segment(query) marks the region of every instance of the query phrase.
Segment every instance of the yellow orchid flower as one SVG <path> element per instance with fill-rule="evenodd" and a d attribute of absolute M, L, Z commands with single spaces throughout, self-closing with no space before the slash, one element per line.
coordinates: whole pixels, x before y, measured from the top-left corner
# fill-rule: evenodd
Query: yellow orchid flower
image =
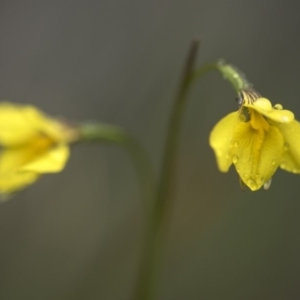
<path fill-rule="evenodd" d="M 5 102 L 0 104 L 0 144 L 2 148 L 0 152 L 0 194 L 5 196 L 17 191 L 34 182 L 44 173 L 54 173 L 62 171 L 69 157 L 69 144 L 74 138 L 71 130 L 56 120 L 50 118 L 32 106 L 18 105 Z"/>
<path fill-rule="evenodd" d="M 278 167 L 290 172 L 300 174 L 300 123 L 294 119 L 294 114 L 288 110 L 284 110 L 280 104 L 273 106 L 269 100 L 260 96 L 258 93 L 251 89 L 241 91 L 239 96 L 240 102 L 240 107 L 238 111 L 230 113 L 218 122 L 213 129 L 210 135 L 209 140 L 210 145 L 214 150 L 219 170 L 222 172 L 227 172 L 233 162 L 242 183 L 249 187 L 253 192 L 263 187 L 268 190 L 272 177 Z"/>

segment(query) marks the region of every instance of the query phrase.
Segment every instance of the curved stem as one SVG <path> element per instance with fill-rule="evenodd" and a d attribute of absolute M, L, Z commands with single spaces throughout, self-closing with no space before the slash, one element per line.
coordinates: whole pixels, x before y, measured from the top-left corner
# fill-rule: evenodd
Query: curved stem
<path fill-rule="evenodd" d="M 237 92 L 241 90 L 251 88 L 252 84 L 248 82 L 245 75 L 236 67 L 230 64 L 226 64 L 224 60 L 219 60 L 216 62 L 210 63 L 205 65 L 194 71 L 192 75 L 191 76 L 191 81 L 195 82 L 195 80 L 199 79 L 209 71 L 215 70 L 219 72 L 223 77 L 223 78 L 231 83 L 233 89 Z"/>
<path fill-rule="evenodd" d="M 174 198 L 174 193 L 176 186 L 176 172 L 177 156 L 180 132 L 189 90 L 192 83 L 196 80 L 201 78 L 211 71 L 219 71 L 222 76 L 229 81 L 236 92 L 250 86 L 245 77 L 238 69 L 222 61 L 213 62 L 205 65 L 196 70 L 194 68 L 197 53 L 199 46 L 199 38 L 192 41 L 183 72 L 178 93 L 172 111 L 168 129 L 166 142 L 164 150 L 163 163 L 159 180 L 159 185 L 152 213 L 150 217 L 149 226 L 147 231 L 142 263 L 139 275 L 137 288 L 134 297 L 135 300 L 150 300 L 154 299 L 157 279 L 160 269 L 160 259 L 165 238 L 168 220 L 168 214 L 170 214 Z"/>
<path fill-rule="evenodd" d="M 216 70 L 220 72 L 223 77 L 229 81 L 237 92 L 242 89 L 247 88 L 251 85 L 246 80 L 244 76 L 236 68 L 221 61 L 219 61 L 207 64 L 196 70 L 194 68 L 197 53 L 199 46 L 199 39 L 195 39 L 192 43 L 188 54 L 179 89 L 171 114 L 163 156 L 163 160 L 155 202 L 151 203 L 154 184 L 154 178 L 151 166 L 147 156 L 137 142 L 118 127 L 98 124 L 89 124 L 81 128 L 81 132 L 82 140 L 89 141 L 96 141 L 116 143 L 126 147 L 130 153 L 138 171 L 143 198 L 146 198 L 147 208 L 146 221 L 150 220 L 146 227 L 146 231 L 141 265 L 139 270 L 137 284 L 134 296 L 134 300 L 152 300 L 155 294 L 157 278 L 160 270 L 160 260 L 167 229 L 168 217 L 172 207 L 174 196 L 175 186 L 177 155 L 180 131 L 188 94 L 191 84 L 211 71 Z"/>
<path fill-rule="evenodd" d="M 160 179 L 157 193 L 147 233 L 141 271 L 136 292 L 134 296 L 134 300 L 152 300 L 155 293 L 157 276 L 159 272 L 159 268 L 161 251 L 165 234 L 168 213 L 172 204 L 173 194 L 175 187 L 176 163 L 177 157 L 178 139 L 188 90 L 190 86 L 199 43 L 199 39 L 193 41 L 188 55 L 179 90 L 173 108 L 169 125 L 165 147 Z M 208 65 L 200 72 L 206 73 L 215 67 Z"/>

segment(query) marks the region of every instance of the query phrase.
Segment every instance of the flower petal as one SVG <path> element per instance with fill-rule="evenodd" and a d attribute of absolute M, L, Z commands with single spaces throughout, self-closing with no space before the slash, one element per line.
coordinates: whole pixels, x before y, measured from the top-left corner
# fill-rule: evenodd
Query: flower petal
<path fill-rule="evenodd" d="M 21 170 L 24 171 L 30 171 L 38 173 L 54 173 L 59 172 L 64 168 L 67 161 L 69 157 L 69 147 L 63 144 L 54 148 L 33 160 L 23 166 L 22 166 Z"/>
<path fill-rule="evenodd" d="M 254 102 L 250 103 L 245 103 L 243 106 L 250 108 L 255 110 L 269 119 L 279 123 L 289 123 L 293 121 L 294 119 L 294 115 L 291 111 L 287 110 L 281 110 L 275 109 L 273 108 L 271 103 L 268 99 L 264 98 L 257 98 Z"/>
<path fill-rule="evenodd" d="M 236 169 L 244 183 L 253 191 L 257 190 L 272 177 L 272 176 L 281 162 L 284 144 L 284 139 L 278 128 L 270 125 L 267 132 L 263 129 L 253 129 L 250 122 L 240 122 L 236 128 L 232 139 L 233 143 L 232 152 L 232 159 L 235 165 Z"/>
<path fill-rule="evenodd" d="M 48 149 L 48 151 L 45 151 L 36 156 L 35 148 L 25 147 L 14 149 L 8 149 L 1 152 L 0 159 L 0 194 L 9 194 L 21 189 L 36 181 L 42 173 L 53 173 L 61 171 L 64 167 L 69 156 L 69 146 L 61 145 L 57 147 Z"/>
<path fill-rule="evenodd" d="M 18 171 L 25 165 L 37 159 L 42 156 L 53 148 L 53 144 L 51 140 L 46 138 L 34 139 L 33 142 L 25 144 L 25 146 L 19 147 L 9 148 L 5 148 L 0 154 L 0 176 L 13 173 Z"/>
<path fill-rule="evenodd" d="M 21 145 L 32 139 L 37 133 L 37 131 L 41 122 L 39 112 L 34 107 L 30 106 L 22 106 L 14 105 L 7 103 L 0 103 L 0 143 L 5 146 L 14 146 Z"/>
<path fill-rule="evenodd" d="M 32 172 L 15 172 L 17 173 L 8 174 L 4 176 L 0 176 L 0 192 L 1 196 L 6 195 L 13 193 L 31 184 L 37 180 L 40 175 Z M 6 200 L 6 197 L 3 198 L 1 197 L 1 201 Z"/>
<path fill-rule="evenodd" d="M 285 150 L 283 154 L 282 161 L 280 167 L 285 170 L 291 172 L 296 173 L 300 173 L 300 124 L 298 121 L 294 120 L 294 121 L 288 124 L 276 124 L 283 136 L 285 141 Z"/>
<path fill-rule="evenodd" d="M 219 169 L 222 172 L 227 172 L 232 164 L 232 160 L 230 154 L 231 143 L 231 139 L 235 127 L 239 122 L 239 112 L 234 112 L 229 114 L 222 119 L 217 123 L 213 129 L 210 134 L 209 141 L 210 146 L 212 147 L 215 153 L 216 158 Z"/>
<path fill-rule="evenodd" d="M 28 142 L 41 136 L 45 136 L 51 139 L 55 142 L 60 142 L 68 139 L 68 133 L 62 123 L 48 117 L 34 107 L 27 105 L 23 105 L 11 104 L 7 102 L 0 103 L 0 144 L 7 147 L 13 147 L 23 145 Z"/>

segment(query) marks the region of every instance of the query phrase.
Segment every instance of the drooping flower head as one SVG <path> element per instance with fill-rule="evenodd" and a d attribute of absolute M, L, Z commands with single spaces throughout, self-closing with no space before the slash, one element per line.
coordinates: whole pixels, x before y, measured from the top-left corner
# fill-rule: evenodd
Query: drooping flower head
<path fill-rule="evenodd" d="M 294 114 L 288 110 L 284 110 L 280 104 L 272 105 L 268 99 L 262 97 L 255 91 L 251 88 L 239 90 L 239 107 L 238 111 L 230 113 L 218 122 L 213 129 L 210 135 L 209 142 L 214 151 L 220 172 L 227 172 L 233 163 L 239 176 L 242 184 L 247 186 L 253 191 L 260 189 L 263 185 L 266 190 L 271 184 L 271 179 L 278 167 L 287 171 L 300 174 L 300 123 L 294 119 Z"/>
<path fill-rule="evenodd" d="M 69 143 L 74 140 L 74 134 L 62 123 L 45 115 L 34 107 L 30 106 L 17 105 L 5 102 L 0 104 L 0 144 L 2 148 L 0 154 L 0 194 L 5 196 L 15 192 L 36 181 L 43 173 L 54 173 L 62 171 L 69 157 Z"/>

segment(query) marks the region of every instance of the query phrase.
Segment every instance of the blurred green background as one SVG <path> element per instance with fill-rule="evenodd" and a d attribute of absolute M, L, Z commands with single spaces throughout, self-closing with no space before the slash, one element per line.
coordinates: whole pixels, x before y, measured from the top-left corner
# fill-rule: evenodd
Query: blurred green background
<path fill-rule="evenodd" d="M 245 1 L 199 0 L 177 0 L 27 1 L 1 0 L 0 5 L 0 98 L 20 103 L 31 103 L 52 115 L 75 121 L 98 120 L 123 126 L 138 138 L 149 153 L 157 173 L 160 166 L 168 118 L 188 46 L 192 37 L 198 34 L 203 38 L 198 60 L 199 64 L 223 58 L 239 67 L 263 96 L 290 109 L 300 118 L 299 86 L 300 48 L 300 5 L 298 1 L 260 0 Z M 216 73 L 208 76 L 194 86 L 191 92 L 181 138 L 177 193 L 174 204 L 159 290 L 159 300 L 231 299 L 300 299 L 300 208 L 299 189 L 300 177 L 278 170 L 269 192 L 241 192 L 234 169 L 225 175 L 218 171 L 213 153 L 208 144 L 208 136 L 212 127 L 222 116 L 236 109 L 235 95 L 230 86 Z M 142 211 L 134 169 L 125 152 L 112 146 L 87 145 L 75 147 L 64 173 L 47 176 L 0 207 L 0 300 L 30 299 L 47 300 L 113 299 L 129 300 L 134 286 L 140 252 L 142 217 Z"/>

